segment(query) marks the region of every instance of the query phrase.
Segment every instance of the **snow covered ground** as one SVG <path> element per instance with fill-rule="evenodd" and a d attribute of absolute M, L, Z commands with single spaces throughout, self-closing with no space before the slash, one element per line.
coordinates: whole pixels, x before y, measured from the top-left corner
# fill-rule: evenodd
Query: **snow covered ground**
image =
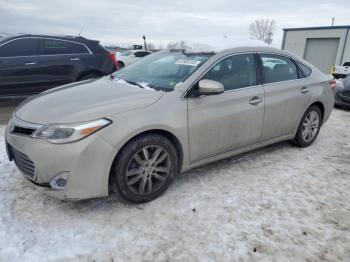
<path fill-rule="evenodd" d="M 240 156 L 221 161 L 195 169 L 177 177 L 174 183 L 162 197 L 150 203 L 142 205 L 129 205 L 121 202 L 114 196 L 107 198 L 73 203 L 61 202 L 43 195 L 31 187 L 12 164 L 8 162 L 5 153 L 3 135 L 0 139 L 0 261 L 20 261 L 72 260 L 99 261 L 123 260 L 132 261 L 200 261 L 240 261 L 262 260 L 289 261 L 348 260 L 350 255 L 350 111 L 335 110 L 313 146 L 303 149 L 297 148 L 286 142 L 275 145 Z M 1 135 L 5 127 L 0 127 Z"/>

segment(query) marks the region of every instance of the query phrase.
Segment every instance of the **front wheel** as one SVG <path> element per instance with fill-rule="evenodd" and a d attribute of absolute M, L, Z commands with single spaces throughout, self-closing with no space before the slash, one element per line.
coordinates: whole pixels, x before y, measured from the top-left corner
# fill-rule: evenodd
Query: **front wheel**
<path fill-rule="evenodd" d="M 178 163 L 178 158 L 176 150 L 172 143 L 166 138 L 160 135 L 146 135 L 137 138 L 128 143 L 122 150 L 115 162 L 114 171 L 114 176 L 117 191 L 121 197 L 125 200 L 136 203 L 142 203 L 150 201 L 161 195 L 168 187 L 177 171 Z"/>
<path fill-rule="evenodd" d="M 315 140 L 319 133 L 322 122 L 322 114 L 320 109 L 316 106 L 311 106 L 305 113 L 299 125 L 297 133 L 293 141 L 295 144 L 301 147 L 306 147 L 311 145 Z"/>

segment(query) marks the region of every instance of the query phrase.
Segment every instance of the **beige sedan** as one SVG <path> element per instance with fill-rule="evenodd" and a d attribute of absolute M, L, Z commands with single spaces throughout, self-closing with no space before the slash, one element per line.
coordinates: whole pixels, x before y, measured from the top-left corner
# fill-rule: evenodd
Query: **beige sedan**
<path fill-rule="evenodd" d="M 150 55 L 111 75 L 98 80 L 89 80 L 60 87 L 30 98 L 17 108 L 8 124 L 6 136 L 8 154 L 29 181 L 46 193 L 61 199 L 83 199 L 107 196 L 111 190 L 116 191 L 125 200 L 138 203 L 153 200 L 165 191 L 176 174 L 204 164 L 284 140 L 291 140 L 298 146 L 305 147 L 313 144 L 322 125 L 329 118 L 334 104 L 333 81 L 307 62 L 289 53 L 267 47 L 242 47 L 220 50 L 165 50 Z"/>

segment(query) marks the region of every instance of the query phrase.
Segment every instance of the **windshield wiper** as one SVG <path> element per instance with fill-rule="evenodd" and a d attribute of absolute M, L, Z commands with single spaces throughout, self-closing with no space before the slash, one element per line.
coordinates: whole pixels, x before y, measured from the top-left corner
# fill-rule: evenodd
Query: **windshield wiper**
<path fill-rule="evenodd" d="M 112 74 L 110 75 L 111 77 L 111 79 L 116 79 L 124 81 L 132 85 L 137 86 L 141 88 L 144 88 L 142 85 L 136 82 L 131 81 L 127 80 L 117 77 Z"/>
<path fill-rule="evenodd" d="M 128 83 L 132 85 L 139 86 L 140 88 L 144 88 L 142 85 L 136 82 L 131 81 L 123 79 L 121 79 Z"/>
<path fill-rule="evenodd" d="M 153 89 L 157 91 L 170 91 L 166 88 L 147 84 L 146 86 L 139 83 L 133 81 L 127 80 L 117 77 L 111 75 L 112 80 L 113 79 L 117 78 L 119 80 L 125 81 L 127 83 L 132 85 L 137 86 L 144 89 L 149 89 L 149 88 Z"/>
<path fill-rule="evenodd" d="M 157 91 L 167 91 L 165 92 L 169 91 L 169 89 L 162 87 L 153 85 L 149 85 L 149 87 Z"/>

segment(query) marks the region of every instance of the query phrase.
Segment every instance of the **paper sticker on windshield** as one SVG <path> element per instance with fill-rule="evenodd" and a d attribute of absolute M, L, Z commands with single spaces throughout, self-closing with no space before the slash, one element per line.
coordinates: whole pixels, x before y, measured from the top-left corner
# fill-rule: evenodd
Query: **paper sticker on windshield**
<path fill-rule="evenodd" d="M 176 61 L 175 64 L 180 65 L 182 65 L 195 66 L 193 67 L 198 66 L 198 63 L 199 65 L 201 61 L 188 59 L 180 59 Z"/>

